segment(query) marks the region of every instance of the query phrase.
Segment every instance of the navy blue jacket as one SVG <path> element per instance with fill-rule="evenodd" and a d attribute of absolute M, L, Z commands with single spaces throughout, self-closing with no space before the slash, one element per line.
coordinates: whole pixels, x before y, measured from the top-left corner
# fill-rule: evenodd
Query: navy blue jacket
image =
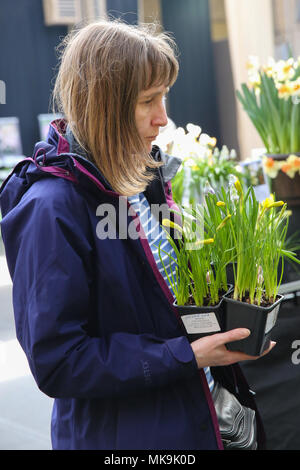
<path fill-rule="evenodd" d="M 95 166 L 80 155 L 70 152 L 69 142 L 59 133 L 54 122 L 50 129 L 47 142 L 40 142 L 35 146 L 34 158 L 20 162 L 2 186 L 0 200 L 3 219 L 1 226 L 9 270 L 13 281 L 13 302 L 17 337 L 28 359 L 29 365 L 38 387 L 47 395 L 55 398 L 52 416 L 52 441 L 54 449 L 180 449 L 189 450 L 222 448 L 215 412 L 203 370 L 198 370 L 194 356 L 181 324 L 172 305 L 173 297 L 158 270 L 146 240 L 129 238 L 101 239 L 97 238 L 97 225 L 104 215 L 97 215 L 97 208 L 104 203 L 112 204 L 118 213 L 120 198 L 107 184 Z M 214 369 L 214 376 L 240 397 L 241 401 L 254 405 L 238 366 Z M 148 189 L 148 197 L 172 204 L 169 183 L 163 179 L 160 169 L 158 177 Z M 137 216 L 127 215 L 127 223 L 138 223 Z"/>

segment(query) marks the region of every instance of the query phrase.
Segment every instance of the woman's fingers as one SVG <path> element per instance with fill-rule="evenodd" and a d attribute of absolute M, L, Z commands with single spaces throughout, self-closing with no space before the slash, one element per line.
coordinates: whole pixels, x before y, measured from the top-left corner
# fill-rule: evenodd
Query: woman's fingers
<path fill-rule="evenodd" d="M 271 341 L 269 348 L 259 356 L 253 356 L 237 351 L 230 351 L 224 346 L 228 343 L 244 339 L 250 335 L 250 330 L 242 328 L 238 328 L 224 333 L 218 333 L 214 335 L 204 337 L 191 343 L 192 348 L 199 368 L 209 366 L 217 366 L 228 365 L 239 362 L 249 360 L 255 360 L 267 354 L 272 350 L 276 343 Z"/>

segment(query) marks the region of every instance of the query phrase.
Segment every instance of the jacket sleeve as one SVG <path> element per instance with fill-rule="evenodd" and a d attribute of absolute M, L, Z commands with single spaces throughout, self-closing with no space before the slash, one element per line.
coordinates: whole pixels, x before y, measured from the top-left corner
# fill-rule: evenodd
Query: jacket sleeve
<path fill-rule="evenodd" d="M 180 379 L 187 379 L 198 373 L 192 349 L 184 336 L 167 340 L 146 334 L 138 335 L 119 332 L 107 337 L 92 337 L 88 335 L 88 311 L 91 277 L 89 266 L 92 258 L 92 248 L 89 242 L 87 212 L 83 198 L 79 197 L 72 188 L 73 197 L 57 194 L 55 198 L 47 196 L 53 190 L 44 182 L 35 183 L 37 195 L 33 197 L 27 192 L 18 205 L 3 220 L 2 229 L 8 264 L 13 282 L 13 300 L 17 337 L 27 357 L 31 371 L 40 389 L 51 397 L 93 398 L 139 392 L 144 388 L 161 387 Z M 61 185 L 71 185 L 67 181 Z"/>

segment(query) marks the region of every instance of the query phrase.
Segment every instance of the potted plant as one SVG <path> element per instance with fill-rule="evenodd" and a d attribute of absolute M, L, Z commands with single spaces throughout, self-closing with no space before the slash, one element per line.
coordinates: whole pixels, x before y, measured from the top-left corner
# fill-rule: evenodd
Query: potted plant
<path fill-rule="evenodd" d="M 227 344 L 228 349 L 241 351 L 254 356 L 260 355 L 269 345 L 272 330 L 276 322 L 281 302 L 284 297 L 278 293 L 284 271 L 284 258 L 300 264 L 294 252 L 286 250 L 286 239 L 289 217 L 286 202 L 276 201 L 273 195 L 267 198 L 261 204 L 257 199 L 252 186 L 244 190 L 238 179 L 226 189 L 222 188 L 218 194 L 211 192 L 206 195 L 205 204 L 181 208 L 179 214 L 184 222 L 180 225 L 165 219 L 163 221 L 164 228 L 172 227 L 180 235 L 177 245 L 166 230 L 168 238 L 176 253 L 176 273 L 168 278 L 176 298 L 174 305 L 181 317 L 191 341 L 202 336 L 241 327 L 250 329 L 251 333 L 246 339 Z M 233 287 L 229 284 L 228 267 L 232 269 Z"/>
<path fill-rule="evenodd" d="M 288 225 L 288 219 L 287 204 L 282 201 L 276 201 L 272 195 L 262 203 L 258 202 L 251 186 L 245 193 L 238 179 L 233 189 L 226 193 L 222 191 L 224 207 L 231 216 L 229 226 L 232 234 L 233 252 L 236 263 L 234 269 L 234 289 L 224 297 L 226 312 L 226 331 L 239 327 L 247 327 L 252 333 L 247 339 L 227 344 L 228 349 L 241 351 L 254 356 L 260 355 L 269 345 L 271 332 L 276 322 L 279 310 L 283 297 L 278 292 L 283 273 L 283 258 L 289 258 L 299 263 L 294 253 L 285 250 L 285 243 Z M 278 278 L 278 268 L 280 260 L 282 261 L 282 268 Z"/>
<path fill-rule="evenodd" d="M 227 187 L 230 175 L 235 175 L 236 177 L 243 178 L 242 174 L 236 169 L 236 153 L 234 149 L 230 150 L 224 145 L 221 150 L 216 147 L 217 139 L 202 132 L 202 129 L 198 126 L 190 123 L 186 125 L 186 130 L 181 127 L 173 129 L 161 134 L 157 140 L 157 144 L 166 152 L 172 155 L 180 158 L 182 162 L 179 170 L 172 181 L 173 198 L 177 204 L 192 205 L 198 203 L 203 203 L 205 197 L 207 184 L 215 191 L 222 186 Z"/>
<path fill-rule="evenodd" d="M 300 139 L 299 129 L 300 121 L 300 61 L 292 58 L 276 62 L 272 59 L 265 65 L 260 65 L 257 58 L 251 56 L 248 62 L 248 83 L 241 84 L 241 91 L 237 90 L 237 96 L 260 136 L 265 147 L 264 167 L 268 176 L 271 192 L 276 194 L 276 199 L 282 199 L 288 203 L 289 208 L 300 203 L 300 177 L 299 173 Z"/>
<path fill-rule="evenodd" d="M 175 296 L 174 306 L 181 318 L 190 342 L 201 337 L 223 331 L 225 327 L 223 296 L 231 287 L 227 283 L 225 267 L 222 263 L 215 248 L 219 245 L 218 240 L 225 224 L 223 220 L 214 233 L 205 229 L 207 214 L 202 205 L 198 205 L 182 208 L 176 214 L 181 216 L 182 224 L 180 225 L 167 219 L 163 220 L 162 224 L 168 239 L 174 249 L 176 256 L 176 263 L 175 274 L 169 274 L 162 255 L 172 256 L 158 246 L 159 256 Z M 175 230 L 179 235 L 175 243 L 169 233 L 168 228 Z M 213 259 L 218 260 L 213 264 Z"/>

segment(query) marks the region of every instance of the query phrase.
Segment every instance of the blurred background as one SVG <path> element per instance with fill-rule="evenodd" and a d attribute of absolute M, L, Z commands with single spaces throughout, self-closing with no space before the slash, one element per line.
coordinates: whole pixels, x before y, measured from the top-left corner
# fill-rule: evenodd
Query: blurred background
<path fill-rule="evenodd" d="M 19 120 L 20 132 L 19 148 L 24 155 L 31 155 L 34 143 L 40 138 L 47 114 L 51 112 L 49 98 L 56 72 L 57 54 L 55 49 L 71 27 L 83 20 L 93 20 L 104 15 L 119 17 L 130 23 L 145 22 L 157 22 L 159 27 L 172 33 L 178 45 L 181 70 L 177 81 L 170 93 L 168 106 L 170 116 L 178 127 L 190 122 L 200 125 L 205 132 L 216 137 L 220 145 L 224 143 L 231 148 L 235 148 L 241 159 L 248 158 L 252 148 L 262 146 L 247 116 L 242 113 L 234 92 L 247 77 L 246 63 L 249 55 L 254 55 L 264 62 L 270 57 L 287 59 L 290 46 L 295 56 L 299 56 L 300 40 L 300 2 L 296 0 L 242 0 L 238 2 L 234 0 L 43 0 L 1 0 L 0 11 L 0 39 L 2 46 L 0 61 L 0 79 L 5 90 L 5 103 L 1 100 L 0 117 L 14 117 Z"/>
<path fill-rule="evenodd" d="M 256 56 L 261 63 L 266 63 L 271 56 L 275 61 L 287 61 L 291 55 L 296 59 L 300 54 L 300 0 L 55 0 L 0 0 L 0 42 L 1 46 L 0 65 L 0 184 L 18 161 L 25 156 L 31 156 L 35 142 L 45 138 L 49 122 L 53 119 L 50 98 L 57 70 L 58 56 L 56 48 L 70 29 L 84 21 L 91 21 L 104 16 L 119 17 L 131 24 L 155 22 L 158 28 L 170 32 L 178 45 L 180 71 L 178 79 L 168 96 L 167 110 L 174 127 L 185 127 L 189 123 L 199 126 L 202 132 L 217 139 L 213 147 L 233 149 L 235 153 L 230 155 L 238 164 L 260 156 L 265 144 L 236 96 L 236 91 L 248 78 L 247 63 L 249 56 Z M 15 338 L 11 297 L 12 287 L 6 264 L 3 244 L 0 236 L 0 449 L 50 449 L 50 420 L 52 400 L 39 392 L 30 374 L 26 359 Z M 300 449 L 299 425 L 300 403 L 297 399 L 297 390 L 300 380 L 300 367 L 291 360 L 293 341 L 300 337 L 298 307 L 299 275 L 294 273 L 285 284 L 287 302 L 281 311 L 281 317 L 275 333 L 281 341 L 280 346 L 266 358 L 254 364 L 245 364 L 244 369 L 257 395 L 268 433 L 268 449 Z M 300 193 L 293 208 L 294 215 L 291 232 L 297 231 Z M 264 172 L 264 180 L 257 185 L 268 195 L 267 176 Z"/>

